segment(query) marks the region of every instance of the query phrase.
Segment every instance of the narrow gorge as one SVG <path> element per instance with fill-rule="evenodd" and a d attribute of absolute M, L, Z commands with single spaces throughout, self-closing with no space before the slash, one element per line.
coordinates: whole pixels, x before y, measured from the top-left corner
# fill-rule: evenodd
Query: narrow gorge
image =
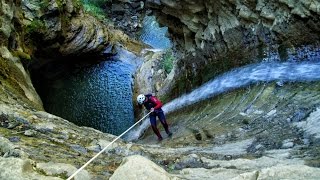
<path fill-rule="evenodd" d="M 216 1 L 172 0 L 0 0 L 0 179 L 13 180 L 41 179 L 51 180 L 66 179 L 138 120 L 148 113 L 137 105 L 136 98 L 139 93 L 152 93 L 162 100 L 168 123 L 173 135 L 169 138 L 159 122 L 159 128 L 165 139 L 159 142 L 151 129 L 149 119 L 145 119 L 110 147 L 75 176 L 74 180 L 131 179 L 315 179 L 320 178 L 320 45 L 320 2 L 316 0 L 222 0 Z"/>

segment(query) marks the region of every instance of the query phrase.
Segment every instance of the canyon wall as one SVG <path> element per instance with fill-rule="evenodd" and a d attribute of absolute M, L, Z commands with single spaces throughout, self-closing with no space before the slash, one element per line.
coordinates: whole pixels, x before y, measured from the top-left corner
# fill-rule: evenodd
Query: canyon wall
<path fill-rule="evenodd" d="M 291 1 L 283 0 L 279 1 L 269 0 L 261 0 L 257 1 L 247 0 L 226 0 L 216 1 L 212 0 L 208 1 L 184 0 L 175 1 L 171 0 L 146 0 L 146 7 L 152 9 L 158 20 L 163 25 L 169 27 L 170 35 L 175 44 L 178 59 L 175 63 L 176 67 L 171 74 L 167 74 L 167 81 L 155 73 L 154 78 L 158 82 L 154 82 L 153 87 L 160 87 L 155 89 L 159 95 L 166 99 L 170 99 L 178 96 L 191 90 L 223 72 L 231 68 L 254 62 L 258 62 L 271 55 L 277 55 L 277 60 L 282 60 L 287 59 L 289 53 L 298 53 L 299 47 L 312 44 L 317 46 L 319 39 L 319 23 L 320 3 L 317 1 Z M 298 60 L 306 60 L 306 58 L 302 57 Z M 172 79 L 175 79 L 174 84 Z"/>

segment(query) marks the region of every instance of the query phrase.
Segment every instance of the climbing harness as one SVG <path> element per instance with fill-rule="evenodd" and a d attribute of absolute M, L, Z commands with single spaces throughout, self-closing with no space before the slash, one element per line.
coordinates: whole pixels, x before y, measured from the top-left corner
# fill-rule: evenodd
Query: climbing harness
<path fill-rule="evenodd" d="M 125 134 L 135 126 L 141 121 L 147 117 L 151 112 L 152 114 L 151 110 L 148 114 L 143 117 L 133 125 L 125 131 L 111 142 L 103 149 L 92 158 L 80 168 L 70 176 L 67 180 L 70 180 L 83 169 L 89 164 L 102 153 L 112 144 L 121 137 Z"/>

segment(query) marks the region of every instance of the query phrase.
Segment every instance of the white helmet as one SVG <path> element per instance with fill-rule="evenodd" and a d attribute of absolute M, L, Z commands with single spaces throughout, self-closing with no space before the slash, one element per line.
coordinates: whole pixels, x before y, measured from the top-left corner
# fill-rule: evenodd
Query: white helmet
<path fill-rule="evenodd" d="M 144 94 L 140 94 L 139 96 L 138 94 L 137 101 L 139 104 L 143 104 L 146 98 Z"/>

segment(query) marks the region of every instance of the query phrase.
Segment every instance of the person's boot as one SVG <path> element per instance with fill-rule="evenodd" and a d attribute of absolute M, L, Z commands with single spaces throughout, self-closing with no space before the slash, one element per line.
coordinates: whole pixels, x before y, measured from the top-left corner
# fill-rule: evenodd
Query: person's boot
<path fill-rule="evenodd" d="M 165 126 L 165 130 L 169 138 L 170 137 L 172 136 L 172 132 L 170 131 L 169 130 L 168 126 Z"/>
<path fill-rule="evenodd" d="M 154 132 L 157 136 L 158 137 L 158 141 L 162 141 L 163 139 L 159 131 L 156 126 L 152 126 L 152 128 Z"/>
<path fill-rule="evenodd" d="M 166 132 L 169 138 L 170 137 L 172 136 L 172 132 L 169 131 L 169 128 L 167 123 L 165 122 L 164 121 L 163 125 Z"/>

